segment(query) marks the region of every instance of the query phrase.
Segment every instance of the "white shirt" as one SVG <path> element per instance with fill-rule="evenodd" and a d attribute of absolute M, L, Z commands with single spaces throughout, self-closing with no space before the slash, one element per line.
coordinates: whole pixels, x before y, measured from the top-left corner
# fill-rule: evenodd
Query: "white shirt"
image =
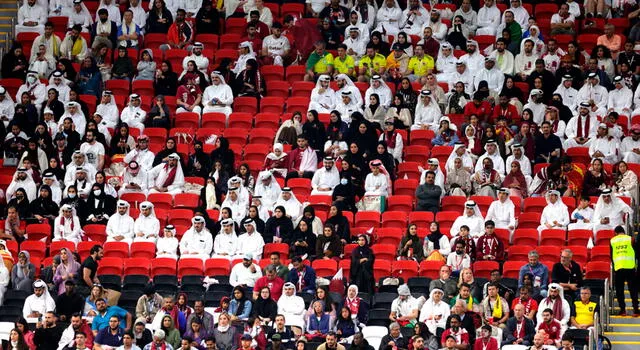
<path fill-rule="evenodd" d="M 460 231 L 461 226 L 465 225 L 469 227 L 469 232 L 472 237 L 479 237 L 482 233 L 484 229 L 484 221 L 482 217 L 477 215 L 469 216 L 465 214 L 458 217 L 451 226 L 450 233 L 452 237 L 457 237 Z"/>
<path fill-rule="evenodd" d="M 452 271 L 460 271 L 465 268 L 469 268 L 471 265 L 471 260 L 468 254 L 465 253 L 461 256 L 454 252 L 453 252 L 447 256 L 447 262 L 446 264 L 452 268 Z"/>
<path fill-rule="evenodd" d="M 577 101 L 586 101 L 593 100 L 598 108 L 606 108 L 608 101 L 608 93 L 607 89 L 599 84 L 595 86 L 591 86 L 591 84 L 587 83 L 578 91 Z"/>
<path fill-rule="evenodd" d="M 623 139 L 620 145 L 620 153 L 622 157 L 626 162 L 635 163 L 640 163 L 640 155 L 633 152 L 634 149 L 640 149 L 640 140 L 634 141 L 632 137 L 628 136 Z"/>
<path fill-rule="evenodd" d="M 481 70 L 484 68 L 484 63 L 485 59 L 483 55 L 477 50 L 472 54 L 467 53 L 460 57 L 460 60 L 466 62 L 466 66 L 471 75 L 474 76 Z"/>
<path fill-rule="evenodd" d="M 262 236 L 259 232 L 254 231 L 252 234 L 246 233 L 243 234 L 238 237 L 238 252 L 245 253 L 252 253 L 255 260 L 259 260 L 262 256 L 265 243 Z"/>
<path fill-rule="evenodd" d="M 333 166 L 330 171 L 323 167 L 319 168 L 321 169 L 316 170 L 312 179 L 312 189 L 316 190 L 321 187 L 324 188 L 328 188 L 332 191 L 340 182 L 340 178 L 338 170 Z"/>
<path fill-rule="evenodd" d="M 511 200 L 508 199 L 503 202 L 501 200 L 497 200 L 493 201 L 489 207 L 485 220 L 494 220 L 496 228 L 506 228 L 511 227 L 515 228 L 516 224 L 515 215 L 515 206 Z"/>
<path fill-rule="evenodd" d="M 415 113 L 415 117 L 412 129 L 417 129 L 427 125 L 427 129 L 435 122 L 439 121 L 442 113 L 438 105 L 432 99 L 427 106 L 421 101 L 419 101 L 416 107 Z"/>
<path fill-rule="evenodd" d="M 151 215 L 147 216 L 141 215 L 135 220 L 134 225 L 134 234 L 140 233 L 140 232 L 144 234 L 143 238 L 157 237 L 160 230 L 160 224 L 159 220 L 155 217 Z"/>
<path fill-rule="evenodd" d="M 535 68 L 535 61 L 539 58 L 538 55 L 533 52 L 531 54 L 527 54 L 524 52 L 520 52 L 515 58 L 515 66 L 514 68 L 516 73 L 523 73 L 527 76 L 531 74 Z"/>
<path fill-rule="evenodd" d="M 217 101 L 225 106 L 230 106 L 233 102 L 233 94 L 231 89 L 229 85 L 221 83 L 217 85 L 211 85 L 206 88 L 203 94 L 203 99 L 202 99 L 204 106 L 210 102 L 216 97 L 219 101 Z M 221 107 L 223 106 L 217 105 L 215 107 Z"/>
<path fill-rule="evenodd" d="M 388 184 L 386 176 L 381 173 L 374 175 L 373 173 L 369 173 L 366 177 L 365 181 L 365 185 L 364 187 L 366 192 L 365 195 L 380 196 L 388 196 L 387 190 Z"/>
<path fill-rule="evenodd" d="M 590 114 L 588 117 L 590 118 L 590 123 L 589 130 L 586 130 L 586 119 L 580 115 L 570 119 L 565 130 L 565 134 L 568 140 L 577 137 L 578 124 L 579 120 L 582 124 L 583 135 L 581 136 L 590 138 L 595 137 L 599 123 L 596 117 Z"/>
<path fill-rule="evenodd" d="M 230 273 L 229 282 L 232 286 L 245 285 L 252 288 L 255 284 L 256 280 L 262 276 L 261 268 L 255 264 L 252 265 L 256 271 L 252 273 L 250 269 L 252 267 L 245 267 L 243 262 L 238 262 L 232 269 Z"/>
<path fill-rule="evenodd" d="M 474 79 L 474 85 L 477 90 L 480 82 L 481 81 L 486 81 L 490 90 L 492 90 L 497 93 L 501 91 L 503 87 L 505 77 L 503 72 L 495 66 L 490 70 L 483 68 L 477 73 Z"/>
<path fill-rule="evenodd" d="M 27 297 L 24 302 L 23 309 L 23 317 L 26 318 L 33 312 L 37 312 L 44 316 L 47 312 L 51 311 L 55 311 L 56 307 L 54 299 L 45 292 L 39 297 L 34 294 Z"/>
<path fill-rule="evenodd" d="M 99 156 L 105 156 L 105 151 L 104 147 L 100 142 L 94 141 L 93 145 L 87 142 L 83 143 L 80 147 L 80 151 L 86 155 L 87 162 L 91 164 L 98 169 L 99 161 Z"/>
<path fill-rule="evenodd" d="M 603 160 L 605 164 L 615 164 L 618 160 L 618 153 L 617 153 L 619 146 L 618 140 L 613 137 L 607 135 L 603 137 L 598 137 L 594 138 L 589 146 L 589 154 L 591 158 L 596 151 L 600 151 L 604 156 Z"/>
<path fill-rule="evenodd" d="M 149 186 L 150 188 L 154 186 L 161 187 L 164 183 L 168 176 L 170 169 L 165 170 L 164 168 L 166 164 L 160 163 L 150 171 L 148 175 L 149 179 Z M 179 163 L 177 166 L 178 168 L 173 182 L 167 187 L 168 191 L 181 190 L 185 182 L 183 173 L 181 169 Z"/>
<path fill-rule="evenodd" d="M 265 37 L 263 41 L 262 48 L 267 49 L 268 55 L 272 56 L 276 55 L 281 56 L 285 54 L 285 51 L 290 51 L 290 44 L 287 38 L 283 34 L 278 38 L 272 35 L 268 35 L 270 36 Z"/>
<path fill-rule="evenodd" d="M 430 297 L 424 304 L 421 310 L 419 318 L 419 322 L 425 322 L 432 334 L 436 334 L 437 328 L 445 328 L 447 319 L 450 314 L 450 308 L 448 304 L 441 300 L 441 301 L 435 304 Z M 440 319 L 437 322 L 433 317 L 437 315 L 441 315 Z"/>
<path fill-rule="evenodd" d="M 157 251 L 157 257 L 165 256 L 169 256 L 177 258 L 177 251 L 179 244 L 178 240 L 174 237 L 159 237 L 156 243 Z"/>
<path fill-rule="evenodd" d="M 475 172 L 481 171 L 483 168 L 483 160 L 486 158 L 490 158 L 493 162 L 493 169 L 497 171 L 500 175 L 505 176 L 505 163 L 500 155 L 497 149 L 494 154 L 490 154 L 486 152 L 479 157 L 476 163 Z"/>
<path fill-rule="evenodd" d="M 129 214 L 121 215 L 117 212 L 109 218 L 107 225 L 106 230 L 107 237 L 111 238 L 115 238 L 117 236 L 124 236 L 124 239 L 132 239 L 134 235 L 133 230 L 134 224 L 134 220 Z"/>
<path fill-rule="evenodd" d="M 200 232 L 196 231 L 192 226 L 190 229 L 186 231 L 181 240 L 179 246 L 182 254 L 196 254 L 206 256 L 210 256 L 213 246 L 213 239 L 211 233 L 207 230 L 203 228 Z"/>
<path fill-rule="evenodd" d="M 144 123 L 146 118 L 146 112 L 139 106 L 135 106 L 131 105 L 124 108 L 121 113 L 120 118 L 122 122 L 127 123 L 130 127 L 134 127 L 139 129 L 143 131 L 145 127 Z"/>
<path fill-rule="evenodd" d="M 608 93 L 608 101 L 607 108 L 612 109 L 620 114 L 627 115 L 631 112 L 633 97 L 633 93 L 628 87 L 624 86 L 620 89 L 616 89 L 612 90 Z"/>
<path fill-rule="evenodd" d="M 369 108 L 370 102 L 370 96 L 374 93 L 379 95 L 379 103 L 381 107 L 388 108 L 392 101 L 391 90 L 385 85 L 381 83 L 380 87 L 376 88 L 372 85 L 366 90 L 365 95 L 365 106 Z"/>
<path fill-rule="evenodd" d="M 57 216 L 54 221 L 54 239 L 58 240 L 62 240 L 62 239 L 75 242 L 80 242 L 81 238 L 82 227 L 77 216 L 73 216 L 72 218 L 65 218 L 63 221 L 61 216 Z M 63 222 L 63 224 L 60 223 Z"/>
<path fill-rule="evenodd" d="M 230 256 L 234 255 L 238 253 L 238 239 L 235 233 L 227 234 L 221 231 L 216 237 L 214 243 L 214 254 L 223 255 L 225 254 Z"/>
<path fill-rule="evenodd" d="M 577 97 L 578 91 L 572 87 L 567 88 L 561 83 L 553 93 L 561 95 L 563 103 L 564 104 L 569 107 L 572 112 L 576 112 L 577 102 Z"/>
<path fill-rule="evenodd" d="M 559 198 L 555 204 L 547 204 L 543 210 L 540 221 L 541 225 L 549 224 L 553 225 L 553 221 L 557 221 L 560 226 L 565 227 L 569 224 L 570 220 L 568 211 L 566 206 L 562 205 L 559 205 L 561 201 Z"/>
<path fill-rule="evenodd" d="M 333 110 L 336 105 L 336 93 L 332 89 L 328 87 L 324 89 L 324 90 L 321 94 L 320 90 L 322 89 L 317 87 L 312 90 L 310 99 L 317 104 L 326 105 L 328 110 Z"/>
<path fill-rule="evenodd" d="M 514 155 L 513 154 L 508 157 L 506 161 L 506 165 L 505 169 L 511 169 L 511 165 L 513 161 L 518 161 L 520 164 L 521 170 L 525 176 L 531 176 L 532 172 L 531 163 L 527 156 L 523 154 L 520 159 L 516 159 Z"/>
<path fill-rule="evenodd" d="M 117 105 L 114 103 L 104 104 L 100 103 L 96 108 L 96 113 L 102 116 L 104 122 L 106 122 L 107 127 L 111 128 L 115 128 L 119 122 L 120 114 Z"/>
<path fill-rule="evenodd" d="M 500 10 L 496 6 L 488 7 L 485 5 L 479 9 L 477 19 L 477 24 L 478 28 L 482 28 L 487 27 L 497 28 L 500 23 L 501 18 L 500 14 Z"/>
<path fill-rule="evenodd" d="M 135 160 L 143 170 L 148 171 L 153 168 L 153 162 L 155 157 L 154 153 L 147 149 L 142 150 L 138 148 L 133 148 L 125 157 L 123 162 L 128 163 Z"/>
<path fill-rule="evenodd" d="M 34 6 L 30 6 L 25 1 L 25 4 L 21 6 L 18 10 L 18 17 L 17 24 L 22 26 L 24 22 L 28 22 L 32 21 L 36 22 L 40 25 L 44 25 L 47 19 L 47 11 L 42 7 L 35 4 Z"/>

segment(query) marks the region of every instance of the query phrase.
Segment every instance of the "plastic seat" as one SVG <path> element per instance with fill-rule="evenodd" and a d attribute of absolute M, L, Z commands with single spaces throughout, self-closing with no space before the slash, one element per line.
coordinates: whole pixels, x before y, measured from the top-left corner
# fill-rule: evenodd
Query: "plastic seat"
<path fill-rule="evenodd" d="M 590 164 L 591 160 L 591 156 L 589 154 L 589 148 L 587 147 L 572 147 L 567 149 L 566 150 L 566 154 L 571 157 L 574 163 Z M 579 42 L 582 43 L 582 41 Z"/>
<path fill-rule="evenodd" d="M 429 147 L 420 145 L 412 145 L 408 146 L 405 146 L 405 155 L 404 160 L 407 161 L 416 162 L 420 164 L 425 164 L 428 159 L 429 151 Z"/>
<path fill-rule="evenodd" d="M 417 262 L 412 260 L 399 260 L 392 262 L 392 272 L 391 270 L 392 275 L 397 277 L 402 278 L 406 281 L 410 278 L 417 277 L 419 273 L 419 266 Z"/>
<path fill-rule="evenodd" d="M 118 257 L 103 257 L 100 261 L 98 268 L 97 275 L 114 275 L 123 276 L 123 259 Z"/>
<path fill-rule="evenodd" d="M 308 196 L 310 194 L 311 188 L 311 180 L 306 178 L 293 178 L 287 180 L 287 186 L 291 188 L 293 192 L 297 193 L 300 192 L 304 193 Z"/>
<path fill-rule="evenodd" d="M 29 252 L 31 259 L 36 259 L 41 260 L 45 258 L 46 254 L 46 247 L 47 247 L 45 243 L 41 241 L 26 240 L 22 242 L 20 246 L 20 250 L 23 250 Z"/>
<path fill-rule="evenodd" d="M 540 212 L 531 212 L 523 211 L 520 215 L 518 219 L 518 228 L 528 228 L 537 229 L 537 228 L 540 224 L 540 216 L 541 216 Z"/>
<path fill-rule="evenodd" d="M 176 266 L 176 260 L 169 258 L 156 258 L 151 261 L 151 276 L 153 277 L 159 275 L 176 275 L 177 271 Z"/>
<path fill-rule="evenodd" d="M 566 243 L 566 233 L 564 229 L 546 229 L 541 231 L 540 245 L 560 246 L 564 246 Z"/>
<path fill-rule="evenodd" d="M 131 256 L 137 258 L 144 258 L 150 260 L 156 257 L 156 247 L 155 243 L 151 242 L 133 242 L 130 248 L 131 252 Z"/>
<path fill-rule="evenodd" d="M 244 33 L 244 29 L 246 25 L 246 21 L 244 17 L 242 18 L 236 18 L 230 17 L 225 20 L 225 32 L 228 33 L 235 33 L 240 34 L 240 35 Z"/>
<path fill-rule="evenodd" d="M 250 141 L 244 148 L 243 153 L 243 159 L 246 161 L 257 161 L 261 163 L 263 162 L 268 152 L 265 148 L 264 144 L 255 144 Z"/>
<path fill-rule="evenodd" d="M 613 230 L 601 230 L 596 232 L 596 236 L 595 243 L 596 246 L 604 245 L 605 246 L 609 246 L 610 244 L 610 240 L 615 234 Z"/>
<path fill-rule="evenodd" d="M 170 214 L 169 223 L 176 226 L 191 226 L 191 220 L 193 217 L 193 211 L 190 209 L 173 209 Z"/>
<path fill-rule="evenodd" d="M 362 227 L 366 228 L 375 227 L 379 227 L 381 219 L 379 212 L 369 211 L 358 211 L 355 216 L 355 227 Z"/>
<path fill-rule="evenodd" d="M 179 193 L 174 196 L 174 208 L 186 208 L 191 210 L 197 208 L 199 203 L 199 195 L 192 193 Z"/>
<path fill-rule="evenodd" d="M 525 245 L 534 246 L 538 245 L 539 238 L 539 234 L 537 230 L 533 229 L 515 229 L 513 236 L 513 245 Z"/>
<path fill-rule="evenodd" d="M 218 50 L 215 54 L 214 65 L 219 65 L 223 59 L 228 58 L 234 61 L 238 59 L 239 54 L 236 45 L 236 48 L 232 49 L 222 49 Z"/>
<path fill-rule="evenodd" d="M 106 240 L 106 225 L 90 224 L 83 226 L 83 229 L 86 236 L 92 241 L 94 241 L 98 243 L 104 243 Z"/>
<path fill-rule="evenodd" d="M 258 109 L 257 108 L 257 101 L 255 97 L 240 96 L 234 99 L 234 103 L 233 108 L 234 112 L 243 112 L 253 114 L 257 113 Z"/>
<path fill-rule="evenodd" d="M 16 95 L 20 87 L 23 83 L 24 82 L 20 79 L 14 78 L 3 78 L 5 79 L 0 79 L 0 85 L 4 87 L 13 99 Z"/>
<path fill-rule="evenodd" d="M 386 227 L 388 228 L 383 227 L 383 228 L 376 229 L 376 244 L 389 244 L 397 247 L 402 239 L 403 233 L 403 228 L 393 227 Z"/>
<path fill-rule="evenodd" d="M 260 104 L 260 113 L 274 113 L 279 114 L 283 112 L 283 108 L 285 104 L 285 99 L 281 97 L 272 97 L 268 96 L 261 99 Z"/>
<path fill-rule="evenodd" d="M 592 261 L 586 264 L 586 271 L 585 278 L 590 279 L 606 279 L 610 277 L 611 262 Z"/>
<path fill-rule="evenodd" d="M 463 210 L 464 209 L 464 205 L 467 200 L 465 197 L 459 196 L 446 196 L 442 198 L 441 206 L 441 210 L 444 211 L 448 211 L 459 212 Z"/>
<path fill-rule="evenodd" d="M 592 262 L 610 262 L 611 260 L 610 246 L 600 245 L 599 246 L 595 246 L 591 248 L 589 261 Z"/>
<path fill-rule="evenodd" d="M 289 252 L 289 245 L 285 243 L 266 243 L 263 249 L 263 257 L 267 257 L 272 253 L 276 252 L 280 254 L 281 259 L 287 259 Z"/>
<path fill-rule="evenodd" d="M 543 197 L 528 197 L 524 199 L 523 204 L 523 212 L 539 212 L 541 213 L 546 206 L 547 204 L 546 199 Z"/>
<path fill-rule="evenodd" d="M 107 90 L 111 90 L 114 96 L 115 95 L 119 95 L 128 96 L 130 93 L 130 82 L 126 80 L 117 80 L 111 79 L 113 80 L 108 80 L 105 82 L 106 88 Z"/>
<path fill-rule="evenodd" d="M 123 259 L 129 257 L 129 244 L 125 242 L 106 242 L 103 247 L 104 249 L 104 257 L 114 257 Z"/>
<path fill-rule="evenodd" d="M 306 74 L 306 66 L 300 65 L 294 65 L 286 68 L 285 75 L 285 80 L 292 84 L 296 81 L 303 81 L 303 79 Z"/>
<path fill-rule="evenodd" d="M 179 279 L 186 275 L 203 275 L 204 272 L 202 259 L 197 258 L 181 258 L 178 262 L 178 273 Z"/>
<path fill-rule="evenodd" d="M 195 130 L 200 126 L 200 116 L 198 113 L 190 112 L 183 112 L 175 116 L 174 125 L 175 128 L 189 128 Z"/>
<path fill-rule="evenodd" d="M 407 211 L 385 211 L 382 215 L 382 228 L 396 228 L 405 229 L 407 225 L 408 213 Z"/>
<path fill-rule="evenodd" d="M 374 280 L 378 280 L 382 277 L 389 276 L 391 272 L 391 261 L 389 260 L 382 260 L 376 259 L 373 264 Z"/>
<path fill-rule="evenodd" d="M 182 71 L 184 57 L 189 56 L 188 50 L 180 49 L 170 49 L 164 52 L 165 60 L 168 60 L 172 65 L 174 71 L 178 72 Z"/>
<path fill-rule="evenodd" d="M 528 259 L 528 253 L 536 248 L 533 247 L 537 246 L 537 242 L 536 245 L 532 246 L 524 245 L 513 245 L 508 248 L 508 260 L 511 261 L 527 261 Z"/>
<path fill-rule="evenodd" d="M 495 261 L 478 261 L 473 264 L 473 271 L 474 277 L 478 277 L 485 278 L 489 279 L 491 271 L 495 270 L 500 268 L 500 264 Z"/>
<path fill-rule="evenodd" d="M 274 130 L 278 130 L 280 123 L 280 114 L 274 113 L 259 113 L 255 115 L 254 120 L 255 128 L 268 128 Z"/>
<path fill-rule="evenodd" d="M 435 221 L 439 223 L 441 227 L 446 228 L 450 228 L 455 220 L 456 220 L 459 215 L 460 217 L 460 213 L 455 211 L 442 211 L 437 213 L 435 217 Z"/>
<path fill-rule="evenodd" d="M 589 240 L 589 239 L 593 237 L 593 231 L 589 230 L 571 230 L 569 231 L 568 232 L 568 237 L 567 241 L 572 245 L 586 246 Z"/>
<path fill-rule="evenodd" d="M 420 264 L 420 271 L 419 273 L 421 277 L 428 277 L 432 279 L 439 278 L 439 271 L 441 266 L 445 264 L 443 261 L 423 260 Z"/>
<path fill-rule="evenodd" d="M 295 17 L 301 18 L 305 11 L 305 8 L 303 4 L 297 3 L 288 3 L 286 2 L 281 5 L 280 9 L 282 18 L 287 16 L 285 15 L 292 15 Z"/>
<path fill-rule="evenodd" d="M 315 84 L 313 82 L 299 81 L 295 81 L 289 85 L 291 85 L 291 96 L 294 97 L 307 97 L 311 96 L 312 91 L 315 87 Z"/>
<path fill-rule="evenodd" d="M 415 191 L 419 184 L 419 180 L 409 179 L 396 179 L 394 185 L 394 189 L 393 193 L 396 195 L 406 195 L 413 196 L 415 195 Z M 448 196 L 444 198 L 449 198 Z"/>
<path fill-rule="evenodd" d="M 419 226 L 420 227 L 427 227 L 431 224 L 430 223 L 434 221 L 434 214 L 431 212 L 411 212 L 410 214 L 409 212 L 408 222 L 411 224 L 415 224 Z"/>
<path fill-rule="evenodd" d="M 251 129 L 253 126 L 253 114 L 248 113 L 244 112 L 232 112 L 229 117 L 228 128 L 234 128 Z"/>
<path fill-rule="evenodd" d="M 153 203 L 156 209 L 172 210 L 173 206 L 173 195 L 166 193 L 151 193 L 147 196 L 147 200 Z"/>
<path fill-rule="evenodd" d="M 386 210 L 397 211 L 402 211 L 409 212 L 413 210 L 413 196 L 405 195 L 392 195 L 387 197 L 386 206 L 387 204 Z"/>
<path fill-rule="evenodd" d="M 289 91 L 290 87 L 289 83 L 285 81 L 276 80 L 272 80 L 267 83 L 268 84 L 267 97 L 273 97 L 285 99 L 289 97 Z"/>
<path fill-rule="evenodd" d="M 449 156 L 452 152 L 453 150 L 453 146 L 444 146 L 436 145 L 438 146 L 434 146 L 431 150 L 431 156 L 432 158 L 436 158 L 439 160 L 440 164 L 445 164 Z"/>
<path fill-rule="evenodd" d="M 376 258 L 376 261 L 381 260 L 386 260 L 391 261 L 395 260 L 396 256 L 396 252 L 397 246 L 389 244 L 373 244 L 371 248 Z"/>
<path fill-rule="evenodd" d="M 544 262 L 549 261 L 559 261 L 558 256 L 559 257 L 562 249 L 562 245 L 558 246 L 552 245 L 541 245 L 537 247 L 536 246 L 536 250 L 540 256 L 540 261 Z"/>
<path fill-rule="evenodd" d="M 420 180 L 420 176 L 421 174 L 418 167 L 421 165 L 416 162 L 403 162 L 399 163 L 397 171 L 398 171 L 398 178 L 405 178 L 416 180 Z M 415 189 L 414 192 L 415 194 Z"/>
<path fill-rule="evenodd" d="M 63 248 L 67 248 L 68 249 L 72 252 L 76 252 L 76 246 L 74 242 L 68 241 L 54 241 L 56 242 L 51 242 L 49 245 L 49 256 L 53 256 L 59 253 Z"/>
<path fill-rule="evenodd" d="M 241 40 L 241 34 L 237 33 L 228 33 L 226 34 L 222 34 L 220 37 L 220 41 L 219 48 L 222 49 L 228 49 L 237 50 Z"/>
<path fill-rule="evenodd" d="M 286 104 L 286 112 L 288 113 L 301 112 L 303 115 L 307 109 L 310 102 L 310 99 L 307 97 L 291 97 L 287 99 Z"/>
<path fill-rule="evenodd" d="M 425 146 L 431 149 L 432 143 L 431 145 L 431 140 L 435 138 L 435 133 L 431 130 L 411 130 L 410 145 L 412 146 L 416 145 L 419 146 Z"/>
<path fill-rule="evenodd" d="M 220 36 L 217 34 L 196 34 L 195 41 L 203 43 L 204 47 L 209 47 L 218 48 Z"/>
<path fill-rule="evenodd" d="M 120 199 L 125 201 L 129 203 L 130 204 L 132 208 L 138 208 L 139 203 L 146 201 L 146 195 L 142 193 L 123 193 L 120 197 Z"/>
<path fill-rule="evenodd" d="M 133 257 L 124 260 L 124 275 L 143 275 L 148 276 L 150 272 L 151 264 L 151 260 L 154 258 L 142 257 Z"/>
<path fill-rule="evenodd" d="M 267 128 L 253 128 L 249 136 L 249 144 L 259 145 L 264 148 L 266 144 L 267 145 L 272 145 L 274 139 L 275 133 L 273 129 Z M 270 151 L 270 149 L 265 149 L 265 151 Z M 264 162 L 264 158 L 260 160 Z"/>
<path fill-rule="evenodd" d="M 495 199 L 493 197 L 487 196 L 477 196 L 473 195 L 475 196 L 470 196 L 469 200 L 471 200 L 475 201 L 479 208 L 482 213 L 487 213 L 488 209 L 491 204 Z"/>
<path fill-rule="evenodd" d="M 519 278 L 519 274 L 520 268 L 526 264 L 527 264 L 527 261 L 523 261 L 513 260 L 512 261 L 510 257 L 510 260 L 504 262 L 502 266 L 502 274 L 503 278 L 510 278 L 517 279 Z"/>
<path fill-rule="evenodd" d="M 52 231 L 52 227 L 48 224 L 30 224 L 26 226 L 26 233 L 28 237 L 28 240 L 38 240 L 45 239 L 49 240 Z"/>
<path fill-rule="evenodd" d="M 90 252 L 90 251 L 94 245 L 100 245 L 100 243 L 99 242 L 87 241 L 82 241 L 77 243 L 76 251 L 80 257 L 82 261 L 88 257 Z"/>
<path fill-rule="evenodd" d="M 226 275 L 227 277 L 230 273 L 230 264 L 228 259 L 222 259 L 213 258 L 205 260 L 204 271 L 205 275 L 208 276 Z"/>
<path fill-rule="evenodd" d="M 261 67 L 261 73 L 269 88 L 271 88 L 271 82 L 276 81 L 284 81 L 285 71 L 283 66 L 273 65 L 265 65 Z"/>
<path fill-rule="evenodd" d="M 336 274 L 338 267 L 338 263 L 334 260 L 328 260 L 318 259 L 313 261 L 311 267 L 316 271 L 316 275 L 320 277 L 334 276 Z"/>

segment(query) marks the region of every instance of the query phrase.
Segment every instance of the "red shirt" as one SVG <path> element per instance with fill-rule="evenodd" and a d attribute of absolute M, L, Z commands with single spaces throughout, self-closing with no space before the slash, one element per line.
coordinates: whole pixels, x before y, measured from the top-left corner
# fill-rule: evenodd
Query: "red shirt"
<path fill-rule="evenodd" d="M 469 344 L 469 335 L 466 329 L 460 327 L 457 333 L 454 333 L 451 328 L 445 330 L 442 335 L 441 339 L 441 343 L 444 344 L 446 340 L 446 338 L 450 335 L 454 336 L 456 339 L 456 344 Z"/>
<path fill-rule="evenodd" d="M 240 42 L 248 41 L 252 44 L 253 52 L 258 53 L 259 53 L 262 48 L 262 40 L 258 35 L 254 35 L 254 39 L 249 39 L 246 35 L 240 39 Z"/>
<path fill-rule="evenodd" d="M 516 120 L 520 119 L 517 110 L 515 106 L 511 104 L 508 104 L 506 109 L 503 109 L 500 105 L 496 105 L 493 111 L 493 122 L 497 121 L 497 117 L 503 116 L 505 117 L 509 125 L 515 120 Z"/>
<path fill-rule="evenodd" d="M 177 88 L 176 98 L 190 105 L 194 104 L 196 100 L 198 95 L 202 93 L 201 92 L 200 89 L 198 85 L 194 85 L 195 93 L 193 94 L 189 92 L 185 85 L 182 85 Z"/>
<path fill-rule="evenodd" d="M 520 298 L 519 297 L 514 299 L 511 306 L 511 310 L 513 310 L 514 309 L 516 305 L 522 304 L 525 308 L 525 314 L 528 314 L 527 315 L 533 310 L 534 312 L 538 310 L 538 305 L 537 301 L 532 298 L 530 298 L 525 302 L 521 302 Z"/>
<path fill-rule="evenodd" d="M 499 348 L 497 340 L 495 338 L 491 337 L 487 343 L 485 345 L 485 341 L 481 338 L 477 338 L 475 341 L 473 349 L 476 350 L 498 350 Z"/>
<path fill-rule="evenodd" d="M 464 116 L 468 117 L 473 114 L 477 115 L 479 120 L 486 121 L 488 117 L 492 115 L 492 109 L 490 104 L 486 101 L 482 101 L 479 106 L 476 106 L 472 100 L 465 105 L 464 112 Z"/>
<path fill-rule="evenodd" d="M 547 335 L 548 335 L 548 339 L 550 339 L 554 341 L 559 341 L 560 339 L 561 332 L 562 328 L 561 324 L 556 320 L 554 318 L 548 325 L 546 322 L 542 322 L 539 326 L 538 329 L 540 330 L 544 330 Z"/>
<path fill-rule="evenodd" d="M 269 280 L 267 276 L 264 276 L 259 278 L 256 282 L 254 286 L 254 291 L 259 293 L 262 288 L 267 287 L 271 290 L 271 298 L 277 302 L 281 296 L 284 283 L 284 280 L 279 277 L 274 278 L 273 280 Z"/>

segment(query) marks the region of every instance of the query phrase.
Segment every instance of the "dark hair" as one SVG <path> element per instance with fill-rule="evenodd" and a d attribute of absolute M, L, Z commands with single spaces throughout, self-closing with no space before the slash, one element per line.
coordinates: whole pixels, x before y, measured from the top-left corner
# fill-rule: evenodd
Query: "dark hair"
<path fill-rule="evenodd" d="M 102 249 L 103 249 L 101 245 L 97 244 L 93 246 L 90 251 L 90 255 L 98 252 Z"/>

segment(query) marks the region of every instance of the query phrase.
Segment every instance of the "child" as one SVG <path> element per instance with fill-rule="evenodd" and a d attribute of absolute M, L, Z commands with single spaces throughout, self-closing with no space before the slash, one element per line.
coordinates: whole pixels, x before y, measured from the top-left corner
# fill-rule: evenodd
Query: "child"
<path fill-rule="evenodd" d="M 583 229 L 591 230 L 593 227 L 591 220 L 595 211 L 590 206 L 590 199 L 586 196 L 582 196 L 579 201 L 578 206 L 571 214 L 571 220 L 576 220 L 576 222 L 568 225 L 568 230 Z"/>
<path fill-rule="evenodd" d="M 153 60 L 153 55 L 150 49 L 146 49 L 142 51 L 141 58 L 137 65 L 137 69 L 138 73 L 134 80 L 154 80 L 156 71 L 156 64 Z"/>
<path fill-rule="evenodd" d="M 179 245 L 178 239 L 175 237 L 176 233 L 176 228 L 172 225 L 167 225 L 164 229 L 164 236 L 159 238 L 158 238 L 156 246 L 157 246 L 157 257 L 166 257 L 173 258 L 177 260 L 177 249 Z"/>
<path fill-rule="evenodd" d="M 465 247 L 465 253 L 469 255 L 473 261 L 475 257 L 476 246 L 474 240 L 470 235 L 470 230 L 467 225 L 463 225 L 460 227 L 460 231 L 458 235 L 451 239 L 450 244 L 453 247 L 455 247 L 457 242 L 464 242 L 465 244 L 464 249 Z"/>

